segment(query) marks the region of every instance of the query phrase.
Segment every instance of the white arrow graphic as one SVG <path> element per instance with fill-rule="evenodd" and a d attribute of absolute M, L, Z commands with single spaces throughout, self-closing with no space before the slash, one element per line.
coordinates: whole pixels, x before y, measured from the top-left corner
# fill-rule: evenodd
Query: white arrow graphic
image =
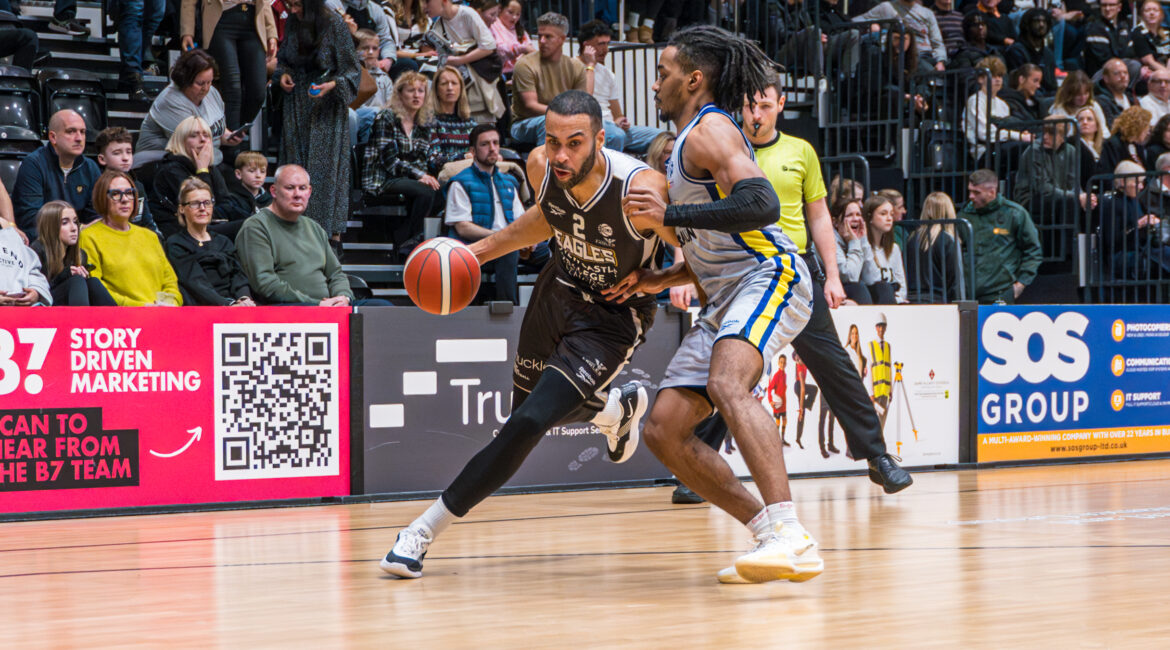
<path fill-rule="evenodd" d="M 192 436 L 183 447 L 172 453 L 163 454 L 150 449 L 151 454 L 157 457 L 165 458 L 177 456 L 189 448 L 192 444 L 200 439 L 202 431 L 200 427 L 196 427 L 187 431 L 193 434 Z"/>

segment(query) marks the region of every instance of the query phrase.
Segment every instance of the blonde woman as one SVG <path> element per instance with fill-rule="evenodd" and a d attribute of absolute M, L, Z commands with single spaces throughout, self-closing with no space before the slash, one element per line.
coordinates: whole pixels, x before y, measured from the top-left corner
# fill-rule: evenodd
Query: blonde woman
<path fill-rule="evenodd" d="M 449 65 L 439 69 L 435 75 L 428 101 L 433 118 L 431 125 L 431 139 L 427 170 L 433 175 L 437 175 L 445 164 L 465 158 L 470 146 L 469 135 L 477 123 L 470 117 L 470 109 L 463 77 L 457 69 Z"/>
<path fill-rule="evenodd" d="M 1156 71 L 1166 69 L 1167 60 L 1170 55 L 1170 32 L 1163 24 L 1164 14 L 1160 0 L 1142 0 L 1138 5 L 1138 24 L 1132 33 L 1133 56 L 1140 61 L 1146 67 Z"/>
<path fill-rule="evenodd" d="M 1094 175 L 1104 144 L 1105 139 L 1102 133 L 1102 126 L 1096 114 L 1091 107 L 1083 107 L 1076 112 L 1075 116 L 1077 133 L 1076 142 L 1080 155 L 1080 180 L 1082 188 L 1087 187 L 1090 178 Z"/>
<path fill-rule="evenodd" d="M 118 306 L 178 306 L 182 304 L 176 276 L 164 253 L 157 236 L 150 230 L 134 225 L 129 221 L 136 211 L 137 193 L 133 181 L 123 172 L 108 170 L 99 177 L 94 186 L 92 202 L 101 219 L 87 227 L 81 232 L 79 244 L 92 266 L 90 276 L 100 279 Z"/>
<path fill-rule="evenodd" d="M 168 258 L 176 272 L 180 284 L 195 304 L 217 306 L 254 306 L 247 277 L 237 257 L 235 246 L 230 238 L 208 230 L 215 202 L 210 187 L 198 178 L 189 178 L 183 182 L 178 195 L 180 220 L 185 229 L 167 239 L 166 250 Z"/>
<path fill-rule="evenodd" d="M 1114 133 L 1105 141 L 1096 169 L 1096 174 L 1112 174 L 1118 163 L 1125 159 L 1144 167 L 1146 157 L 1145 152 L 1145 144 L 1149 139 L 1152 128 L 1152 113 L 1146 109 L 1136 105 L 1123 111 L 1114 121 Z"/>
<path fill-rule="evenodd" d="M 905 272 L 908 285 L 908 294 L 917 302 L 940 304 L 958 300 L 962 279 L 961 255 L 954 227 L 951 223 L 921 226 L 907 237 L 906 245 L 907 255 Z M 933 191 L 925 200 L 919 217 L 921 221 L 956 220 L 956 213 L 953 202 L 947 194 Z"/>
<path fill-rule="evenodd" d="M 1058 90 L 1049 113 L 1051 115 L 1066 117 L 1074 116 L 1082 108 L 1087 107 L 1093 110 L 1102 134 L 1102 138 L 1109 138 L 1111 131 L 1110 127 L 1099 104 L 1095 100 L 1094 87 L 1092 82 L 1084 71 L 1070 71 Z"/>
<path fill-rule="evenodd" d="M 664 131 L 655 136 L 648 146 L 645 161 L 651 168 L 661 173 L 665 174 L 665 163 L 672 153 L 676 139 L 674 132 Z"/>
<path fill-rule="evenodd" d="M 405 260 L 406 250 L 421 240 L 425 218 L 430 215 L 440 184 L 429 171 L 433 110 L 427 99 L 429 81 L 423 74 L 405 71 L 396 81 L 388 110 L 380 112 L 375 120 L 363 164 L 362 187 L 367 196 L 375 197 L 398 194 L 404 195 L 408 202 L 407 215 L 391 225 L 392 239 L 396 256 Z"/>
<path fill-rule="evenodd" d="M 250 216 L 250 211 L 237 199 L 233 198 L 219 169 L 213 162 L 214 146 L 210 128 L 201 117 L 191 116 L 181 121 L 171 135 L 166 147 L 166 152 L 156 172 L 149 201 L 149 208 L 157 226 L 165 238 L 180 232 L 182 227 L 177 218 L 179 189 L 183 181 L 190 177 L 198 177 L 212 188 L 216 203 L 213 221 L 216 231 L 234 238 L 242 220 Z"/>

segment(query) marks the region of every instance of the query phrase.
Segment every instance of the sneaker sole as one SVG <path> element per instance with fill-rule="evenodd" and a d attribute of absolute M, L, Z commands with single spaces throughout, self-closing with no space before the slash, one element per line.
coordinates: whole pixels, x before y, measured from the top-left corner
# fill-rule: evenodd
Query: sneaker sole
<path fill-rule="evenodd" d="M 791 560 L 778 558 L 766 560 L 756 560 L 741 558 L 736 561 L 734 566 L 738 575 L 750 583 L 760 583 L 778 580 L 785 580 L 799 575 L 796 566 Z"/>
<path fill-rule="evenodd" d="M 384 557 L 380 563 L 380 567 L 385 573 L 406 579 L 416 579 L 422 577 L 422 571 L 413 571 L 401 563 L 387 561 Z"/>

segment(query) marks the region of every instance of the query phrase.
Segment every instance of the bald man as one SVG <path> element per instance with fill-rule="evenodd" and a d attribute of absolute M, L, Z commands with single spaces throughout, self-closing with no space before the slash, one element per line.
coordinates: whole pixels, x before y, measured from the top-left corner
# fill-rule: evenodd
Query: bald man
<path fill-rule="evenodd" d="M 92 206 L 92 189 L 101 172 L 97 164 L 83 156 L 86 140 L 86 125 L 81 116 L 72 110 L 62 110 L 52 116 L 49 123 L 49 144 L 28 155 L 22 162 L 13 192 L 13 202 L 17 225 L 33 242 L 37 237 L 36 218 L 39 210 L 48 201 L 63 200 L 73 205 L 81 222 L 88 223 L 98 218 Z"/>

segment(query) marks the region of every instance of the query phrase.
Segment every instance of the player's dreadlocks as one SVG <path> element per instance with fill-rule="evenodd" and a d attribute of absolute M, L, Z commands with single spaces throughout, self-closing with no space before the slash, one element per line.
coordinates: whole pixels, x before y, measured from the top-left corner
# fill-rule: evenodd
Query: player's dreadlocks
<path fill-rule="evenodd" d="M 720 109 L 732 114 L 738 113 L 742 108 L 745 97 L 754 106 L 754 97 L 770 86 L 770 80 L 775 76 L 777 67 L 755 43 L 718 27 L 707 25 L 697 25 L 674 32 L 667 45 L 676 47 L 678 61 L 686 70 L 702 69 L 714 97 L 713 103 Z"/>

